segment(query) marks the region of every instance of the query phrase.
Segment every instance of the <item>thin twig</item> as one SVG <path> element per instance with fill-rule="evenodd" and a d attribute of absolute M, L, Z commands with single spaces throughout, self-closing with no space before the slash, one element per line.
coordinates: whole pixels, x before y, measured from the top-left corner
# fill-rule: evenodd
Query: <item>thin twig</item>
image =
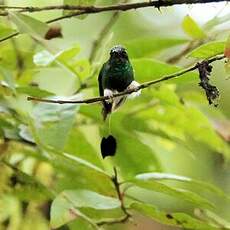
<path fill-rule="evenodd" d="M 21 12 L 29 12 L 29 13 L 41 11 L 54 10 L 72 10 L 70 11 L 76 10 L 76 12 L 61 16 L 45 22 L 48 23 L 48 24 L 54 22 L 62 20 L 68 18 L 85 14 L 94 14 L 103 12 L 114 11 L 125 11 L 137 9 L 142 8 L 153 7 L 158 9 L 161 7 L 166 7 L 175 5 L 190 4 L 206 3 L 230 1 L 230 0 L 173 0 L 175 1 L 169 0 L 157 0 L 155 1 L 150 1 L 133 3 L 121 4 L 106 6 L 85 6 L 77 5 L 79 6 L 73 5 L 59 5 L 40 7 L 27 6 L 25 7 L 5 6 L 1 6 L 2 9 L 18 9 L 20 13 Z M 10 38 L 18 35 L 19 33 L 18 32 L 0 40 L 0 42 L 4 41 Z M 1 13 L 1 16 L 6 16 L 8 15 L 8 11 L 6 11 Z"/>
<path fill-rule="evenodd" d="M 116 167 L 114 167 L 114 177 L 113 175 L 112 180 L 114 184 L 117 194 L 121 204 L 121 208 L 124 213 L 125 214 L 127 218 L 126 218 L 127 220 L 130 216 L 131 218 L 131 215 L 127 210 L 124 204 L 124 195 L 121 191 L 120 188 L 120 184 L 118 180 L 118 176 Z"/>
<path fill-rule="evenodd" d="M 16 33 L 13 33 L 1 39 L 0 38 L 0 42 L 2 42 L 12 38 L 20 34 L 19 32 L 14 32 Z"/>
<path fill-rule="evenodd" d="M 131 94 L 131 93 L 139 91 L 140 89 L 144 89 L 149 87 L 152 85 L 178 77 L 184 75 L 184 74 L 192 71 L 197 69 L 198 68 L 198 64 L 196 64 L 193 66 L 176 73 L 164 76 L 164 77 L 154 80 L 150 81 L 140 84 L 137 88 L 128 90 L 115 94 L 111 97 L 105 96 L 96 97 L 82 100 L 60 100 L 44 99 L 36 97 L 27 97 L 27 100 L 32 101 L 45 102 L 49 103 L 64 104 L 68 103 L 75 104 L 89 104 L 106 100 L 120 96 Z M 208 59 L 207 62 L 210 63 L 220 60 L 224 59 L 226 57 L 223 55 L 219 55 L 221 56 L 218 56 Z"/>
<path fill-rule="evenodd" d="M 124 205 L 124 196 L 121 191 L 120 188 L 120 184 L 118 180 L 118 176 L 116 167 L 114 167 L 114 177 L 113 175 L 112 180 L 114 184 L 115 188 L 117 192 L 118 197 L 121 203 L 121 208 L 126 215 L 129 216 L 130 216 L 130 215 L 126 209 Z"/>

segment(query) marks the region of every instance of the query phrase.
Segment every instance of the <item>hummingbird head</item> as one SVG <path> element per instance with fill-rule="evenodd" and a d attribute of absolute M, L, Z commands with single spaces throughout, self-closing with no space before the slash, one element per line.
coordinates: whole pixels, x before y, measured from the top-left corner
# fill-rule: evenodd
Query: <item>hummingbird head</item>
<path fill-rule="evenodd" d="M 111 49 L 110 54 L 110 59 L 112 62 L 120 64 L 125 62 L 128 61 L 128 55 L 126 49 L 120 45 L 116 45 L 118 46 L 115 46 Z"/>

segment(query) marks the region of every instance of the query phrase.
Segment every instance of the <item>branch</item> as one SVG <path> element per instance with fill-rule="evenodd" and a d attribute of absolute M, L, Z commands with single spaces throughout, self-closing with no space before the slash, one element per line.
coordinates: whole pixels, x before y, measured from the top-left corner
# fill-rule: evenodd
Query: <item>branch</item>
<path fill-rule="evenodd" d="M 94 14 L 103 12 L 114 11 L 127 11 L 136 9 L 143 8 L 153 7 L 158 9 L 161 7 L 166 7 L 176 5 L 188 4 L 207 3 L 217 2 L 230 1 L 230 0 L 173 0 L 175 1 L 169 0 L 158 0 L 156 1 L 150 1 L 138 3 L 135 3 L 121 4 L 106 6 L 99 7 L 93 6 L 73 6 L 65 5 L 57 6 L 53 6 L 55 10 L 59 9 L 72 10 L 79 10 L 78 12 L 74 12 L 74 13 L 61 16 L 49 21 L 49 22 L 53 22 L 76 16 L 78 16 L 84 14 Z M 52 10 L 52 6 L 50 7 L 46 7 L 47 9 L 45 10 Z M 42 11 L 45 7 L 38 9 L 37 10 L 41 11 L 42 8 Z M 34 12 L 36 11 L 31 11 Z"/>
<path fill-rule="evenodd" d="M 199 63 L 198 63 L 193 66 L 176 73 L 164 76 L 164 77 L 154 80 L 140 84 L 137 88 L 131 90 L 127 90 L 113 95 L 112 97 L 104 96 L 96 97 L 83 100 L 59 100 L 45 99 L 34 97 L 27 97 L 27 100 L 32 101 L 45 102 L 49 103 L 64 104 L 68 103 L 75 104 L 89 104 L 102 101 L 121 96 L 131 94 L 131 93 L 139 91 L 140 89 L 144 89 L 149 87 L 152 85 L 178 77 L 183 75 L 188 72 L 198 69 Z M 217 56 L 206 60 L 208 64 L 216 61 L 224 59 L 226 57 L 223 55 L 219 56 Z"/>
<path fill-rule="evenodd" d="M 59 10 L 68 10 L 70 11 L 77 10 L 82 12 L 76 12 L 67 16 L 66 14 L 64 18 L 66 18 L 81 14 L 93 14 L 108 11 L 125 11 L 142 8 L 153 7 L 157 8 L 164 7 L 172 6 L 174 5 L 191 4 L 220 2 L 224 2 L 224 1 L 228 2 L 230 0 L 173 0 L 175 1 L 169 0 L 156 0 L 154 1 L 149 1 L 132 3 L 120 4 L 113 5 L 107 6 L 95 6 L 73 5 L 54 5 L 42 7 L 38 7 L 28 6 L 24 7 L 16 6 L 0 6 L 0 9 L 15 9 L 20 11 L 21 12 L 28 12 L 30 13 L 42 11 Z"/>
<path fill-rule="evenodd" d="M 48 24 L 54 22 L 62 20 L 68 18 L 85 14 L 94 14 L 103 12 L 114 11 L 125 11 L 137 9 L 142 8 L 153 7 L 158 9 L 161 7 L 166 7 L 175 5 L 190 4 L 206 3 L 219 2 L 226 2 L 230 1 L 230 0 L 173 0 L 175 1 L 169 0 L 157 0 L 155 1 L 150 1 L 133 3 L 121 4 L 106 6 L 87 6 L 77 5 L 79 6 L 73 5 L 57 5 L 41 7 L 25 6 L 27 7 L 7 6 L 0 6 L 0 9 L 15 9 L 19 11 L 17 12 L 28 12 L 30 13 L 42 11 L 57 10 L 69 10 L 71 11 L 76 10 L 76 12 L 61 16 L 45 22 L 48 23 Z M 1 39 L 0 42 L 4 41 L 10 38 L 18 35 L 19 33 L 17 32 L 8 37 Z M 9 12 L 5 11 L 3 12 L 2 12 L 0 16 L 7 16 Z"/>

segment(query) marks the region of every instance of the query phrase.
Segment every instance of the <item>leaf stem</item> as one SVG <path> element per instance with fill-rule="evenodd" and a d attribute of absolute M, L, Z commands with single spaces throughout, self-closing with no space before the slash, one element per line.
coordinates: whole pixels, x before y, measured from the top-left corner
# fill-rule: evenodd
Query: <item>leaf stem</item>
<path fill-rule="evenodd" d="M 124 213 L 125 214 L 127 219 L 130 217 L 131 217 L 131 215 L 127 210 L 124 204 L 124 194 L 122 193 L 120 188 L 120 184 L 118 180 L 118 176 L 116 167 L 114 167 L 114 176 L 112 177 L 112 181 L 115 187 L 117 193 L 118 199 L 119 199 L 121 204 L 121 208 Z"/>

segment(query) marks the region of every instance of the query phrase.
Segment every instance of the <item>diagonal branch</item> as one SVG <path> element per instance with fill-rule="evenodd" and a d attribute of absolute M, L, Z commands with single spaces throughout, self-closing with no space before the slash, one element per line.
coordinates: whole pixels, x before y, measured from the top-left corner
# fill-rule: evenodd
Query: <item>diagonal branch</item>
<path fill-rule="evenodd" d="M 129 90 L 124 91 L 113 95 L 112 97 L 104 96 L 91 98 L 83 100 L 59 100 L 45 99 L 34 97 L 28 97 L 27 100 L 32 101 L 45 102 L 49 103 L 64 104 L 68 103 L 75 104 L 89 104 L 106 100 L 120 96 L 131 94 L 131 93 L 139 91 L 140 89 L 144 89 L 149 87 L 152 85 L 165 81 L 175 78 L 176 78 L 194 70 L 198 69 L 199 65 L 199 63 L 198 63 L 193 66 L 176 73 L 164 76 L 164 77 L 154 80 L 140 84 L 137 88 Z M 217 56 L 206 60 L 208 64 L 216 61 L 224 59 L 226 57 L 223 55 L 219 56 Z"/>

